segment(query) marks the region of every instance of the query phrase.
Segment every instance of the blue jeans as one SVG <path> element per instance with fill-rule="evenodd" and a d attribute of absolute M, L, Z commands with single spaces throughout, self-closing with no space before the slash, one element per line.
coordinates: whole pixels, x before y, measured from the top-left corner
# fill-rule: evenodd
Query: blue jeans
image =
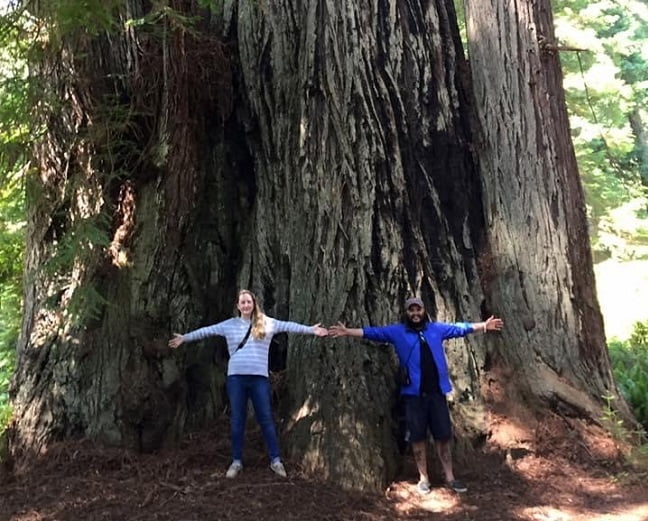
<path fill-rule="evenodd" d="M 269 381 L 267 377 L 256 375 L 229 375 L 227 379 L 227 389 L 231 411 L 231 439 L 233 460 L 242 461 L 245 428 L 247 416 L 247 409 L 248 399 L 252 400 L 256 419 L 261 428 L 271 461 L 278 460 L 280 456 L 277 435 L 271 409 L 271 394 Z"/>

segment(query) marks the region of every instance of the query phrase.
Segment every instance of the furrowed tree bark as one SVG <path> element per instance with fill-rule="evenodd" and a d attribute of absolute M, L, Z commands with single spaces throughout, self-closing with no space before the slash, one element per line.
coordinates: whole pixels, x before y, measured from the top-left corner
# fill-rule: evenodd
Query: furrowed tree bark
<path fill-rule="evenodd" d="M 592 257 L 588 237 L 584 197 L 570 135 L 550 4 L 548 0 L 520 1 L 494 0 L 486 2 L 467 0 L 466 8 L 470 61 L 475 95 L 482 131 L 480 154 L 489 249 L 481 260 L 487 273 L 482 282 L 493 306 L 508 320 L 503 334 L 505 350 L 497 353 L 515 371 L 514 387 L 560 411 L 600 421 L 604 395 L 613 398 L 622 416 L 631 421 L 631 416 L 613 381 L 594 279 Z"/>
<path fill-rule="evenodd" d="M 253 178 L 244 174 L 231 183 L 222 123 L 230 109 L 229 68 L 220 43 L 177 25 L 170 11 L 157 23 L 93 37 L 82 29 L 67 34 L 60 48 L 52 44 L 39 70 L 48 87 L 43 103 L 54 105 L 41 113 L 47 133 L 35 152 L 39 172 L 33 183 L 27 247 L 25 308 L 14 385 L 15 435 L 13 445 L 15 454 L 41 451 L 52 439 L 82 435 L 148 452 L 176 439 L 185 426 L 203 425 L 222 413 L 223 354 L 214 353 L 214 342 L 172 355 L 165 345 L 172 332 L 170 312 L 174 312 L 174 324 L 193 328 L 230 312 L 237 285 L 232 273 L 243 255 L 237 241 L 250 235 L 250 221 L 246 219 L 253 191 Z M 116 21 L 122 28 L 127 20 L 147 15 L 140 1 L 126 2 Z M 193 14 L 182 1 L 171 7 Z M 213 143 L 204 137 L 211 128 Z"/>

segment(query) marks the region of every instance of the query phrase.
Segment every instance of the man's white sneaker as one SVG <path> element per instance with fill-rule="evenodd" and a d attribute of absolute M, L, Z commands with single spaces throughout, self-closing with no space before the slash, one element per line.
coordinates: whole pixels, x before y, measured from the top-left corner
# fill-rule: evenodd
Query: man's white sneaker
<path fill-rule="evenodd" d="M 417 487 L 417 489 L 420 494 L 426 494 L 430 493 L 431 489 L 429 481 L 424 479 L 422 479 L 418 482 Z"/>
<path fill-rule="evenodd" d="M 281 461 L 277 461 L 270 464 L 270 466 L 271 470 L 278 475 L 285 478 L 287 475 L 285 468 L 282 462 Z"/>
<path fill-rule="evenodd" d="M 241 463 L 236 461 L 235 461 L 231 463 L 231 464 L 226 472 L 226 478 L 233 478 L 237 476 L 242 469 L 243 467 Z"/>

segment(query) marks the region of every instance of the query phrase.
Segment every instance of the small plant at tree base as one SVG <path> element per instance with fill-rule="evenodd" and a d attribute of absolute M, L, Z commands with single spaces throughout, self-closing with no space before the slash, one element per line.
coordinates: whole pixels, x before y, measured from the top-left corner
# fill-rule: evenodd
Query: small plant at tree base
<path fill-rule="evenodd" d="M 602 396 L 606 404 L 603 410 L 602 417 L 602 423 L 605 429 L 611 434 L 612 438 L 616 441 L 625 443 L 629 441 L 628 436 L 629 432 L 624 424 L 624 421 L 619 416 L 614 406 L 615 398 L 612 394 Z"/>
<path fill-rule="evenodd" d="M 609 350 L 615 378 L 623 395 L 631 407 L 637 420 L 648 430 L 648 322 L 636 322 L 634 330 L 627 342 L 615 340 L 610 342 Z"/>
<path fill-rule="evenodd" d="M 614 405 L 615 397 L 611 395 L 606 395 L 602 397 L 606 403 L 602 413 L 602 426 L 609 432 L 616 444 L 619 451 L 624 454 L 627 463 L 639 470 L 642 477 L 648 472 L 648 443 L 646 443 L 646 433 L 643 429 L 635 430 L 628 429 L 624 421 L 620 418 Z"/>
<path fill-rule="evenodd" d="M 6 397 L 0 400 L 0 465 L 8 461 L 10 456 L 9 452 L 8 433 L 9 435 L 8 429 L 11 423 L 13 412 L 11 406 L 8 402 L 8 398 Z"/>

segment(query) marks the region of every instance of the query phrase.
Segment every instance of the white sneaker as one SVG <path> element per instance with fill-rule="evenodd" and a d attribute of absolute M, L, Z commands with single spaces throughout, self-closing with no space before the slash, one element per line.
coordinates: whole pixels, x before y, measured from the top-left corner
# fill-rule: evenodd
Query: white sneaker
<path fill-rule="evenodd" d="M 284 466 L 282 462 L 281 461 L 277 461 L 275 462 L 270 464 L 270 467 L 273 472 L 282 477 L 287 477 L 287 474 Z"/>
<path fill-rule="evenodd" d="M 418 482 L 417 487 L 417 489 L 420 494 L 427 494 L 431 492 L 431 489 L 429 481 L 424 479 L 422 479 Z"/>
<path fill-rule="evenodd" d="M 241 463 L 237 461 L 233 461 L 235 462 L 232 462 L 225 474 L 226 478 L 233 478 L 237 476 L 242 469 L 243 467 Z"/>

